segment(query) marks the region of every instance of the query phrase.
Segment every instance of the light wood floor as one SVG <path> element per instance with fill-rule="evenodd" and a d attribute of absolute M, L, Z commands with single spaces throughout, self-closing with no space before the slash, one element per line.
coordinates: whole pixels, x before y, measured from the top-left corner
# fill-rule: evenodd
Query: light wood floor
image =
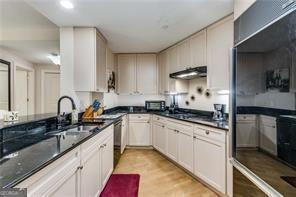
<path fill-rule="evenodd" d="M 217 196 L 216 194 L 198 181 L 186 173 L 154 150 L 145 150 L 127 149 L 122 156 L 114 172 L 115 173 L 121 173 L 125 174 L 130 173 L 135 173 L 140 174 L 140 181 L 139 196 L 143 197 L 199 197 L 197 196 L 207 197 Z"/>

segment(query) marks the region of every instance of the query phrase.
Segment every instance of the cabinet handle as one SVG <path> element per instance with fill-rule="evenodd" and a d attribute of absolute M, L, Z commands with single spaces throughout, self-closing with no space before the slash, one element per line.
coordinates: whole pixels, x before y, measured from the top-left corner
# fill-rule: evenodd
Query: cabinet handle
<path fill-rule="evenodd" d="M 150 121 L 146 122 L 149 123 L 150 123 Z"/>
<path fill-rule="evenodd" d="M 83 166 L 79 166 L 78 165 L 77 170 L 82 170 L 83 168 Z"/>
<path fill-rule="evenodd" d="M 166 126 L 162 125 L 162 129 L 163 128 Z"/>
<path fill-rule="evenodd" d="M 100 148 L 104 148 L 104 145 L 101 145 Z"/>
<path fill-rule="evenodd" d="M 274 126 L 272 126 L 272 128 L 277 128 Z"/>
<path fill-rule="evenodd" d="M 106 147 L 108 145 L 104 144 L 103 146 Z"/>
<path fill-rule="evenodd" d="M 208 136 L 210 132 L 208 131 L 205 132 Z"/>
<path fill-rule="evenodd" d="M 197 139 L 197 137 L 195 136 L 192 137 L 195 139 Z"/>

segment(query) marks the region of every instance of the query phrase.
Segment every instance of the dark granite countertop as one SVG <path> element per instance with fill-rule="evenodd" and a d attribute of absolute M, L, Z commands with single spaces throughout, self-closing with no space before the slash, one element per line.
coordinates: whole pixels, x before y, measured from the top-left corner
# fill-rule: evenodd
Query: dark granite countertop
<path fill-rule="evenodd" d="M 195 110 L 185 109 L 181 109 L 175 114 L 170 114 L 169 111 L 160 112 L 156 111 L 148 111 L 143 107 L 133 107 L 133 111 L 131 111 L 126 107 L 117 107 L 105 111 L 106 114 L 127 113 L 128 114 L 146 114 L 144 113 L 154 114 L 162 116 L 169 118 L 173 118 L 174 119 L 202 125 L 220 129 L 227 131 L 229 130 L 228 123 L 228 121 L 214 121 L 212 118 L 212 114 L 211 112 Z M 183 116 L 179 114 L 185 114 L 188 116 Z"/>
<path fill-rule="evenodd" d="M 238 106 L 237 109 L 237 114 L 248 114 L 265 115 L 274 117 L 278 117 L 282 115 L 296 115 L 296 111 L 294 110 L 279 109 L 273 108 L 262 107 L 254 106 Z"/>
<path fill-rule="evenodd" d="M 74 134 L 60 136 L 58 137 L 54 135 L 49 135 L 45 137 L 41 134 L 37 135 L 33 135 L 37 138 L 39 137 L 39 141 L 35 143 L 4 156 L 0 160 L 0 186 L 3 188 L 12 187 L 16 185 L 22 181 L 35 173 L 51 163 L 92 137 L 101 132 L 101 131 L 115 122 L 119 120 L 117 119 L 113 120 L 106 120 L 103 124 L 99 124 L 91 123 L 96 129 L 86 132 L 77 132 Z M 4 142 L 0 143 L 0 144 L 4 150 L 17 143 L 23 143 L 26 138 L 22 137 L 21 139 L 17 138 Z"/>
<path fill-rule="evenodd" d="M 5 122 L 2 120 L 0 120 L 0 129 L 15 126 L 31 122 L 43 120 L 50 118 L 54 118 L 58 115 L 55 113 L 47 113 L 45 114 L 39 114 L 23 116 L 20 116 L 18 121 L 9 122 Z"/>

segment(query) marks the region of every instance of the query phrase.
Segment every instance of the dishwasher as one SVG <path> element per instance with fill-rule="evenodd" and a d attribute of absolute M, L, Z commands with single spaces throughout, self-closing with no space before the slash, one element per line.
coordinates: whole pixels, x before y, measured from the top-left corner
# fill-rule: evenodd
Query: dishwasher
<path fill-rule="evenodd" d="M 121 146 L 122 130 L 122 121 L 121 119 L 115 123 L 114 124 L 114 169 L 118 163 L 121 156 Z"/>

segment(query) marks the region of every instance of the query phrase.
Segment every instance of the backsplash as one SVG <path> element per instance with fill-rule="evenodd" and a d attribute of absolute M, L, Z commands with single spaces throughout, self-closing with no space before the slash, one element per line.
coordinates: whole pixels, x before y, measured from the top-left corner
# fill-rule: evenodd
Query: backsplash
<path fill-rule="evenodd" d="M 196 78 L 198 79 L 193 79 L 189 81 L 189 93 L 185 95 L 177 95 L 179 107 L 181 108 L 192 109 L 208 111 L 214 111 L 214 109 L 213 104 L 217 103 L 222 104 L 226 104 L 227 106 L 226 113 L 228 113 L 229 99 L 229 95 L 220 95 L 215 92 L 210 91 L 211 95 L 207 97 L 205 94 L 205 92 L 207 88 L 207 79 L 205 78 Z M 166 99 L 167 105 L 169 105 L 171 101 L 171 96 L 167 96 Z M 201 94 L 197 91 L 198 87 L 202 87 L 203 90 Z M 190 97 L 194 96 L 194 100 Z M 185 103 L 188 102 L 188 105 Z"/>

